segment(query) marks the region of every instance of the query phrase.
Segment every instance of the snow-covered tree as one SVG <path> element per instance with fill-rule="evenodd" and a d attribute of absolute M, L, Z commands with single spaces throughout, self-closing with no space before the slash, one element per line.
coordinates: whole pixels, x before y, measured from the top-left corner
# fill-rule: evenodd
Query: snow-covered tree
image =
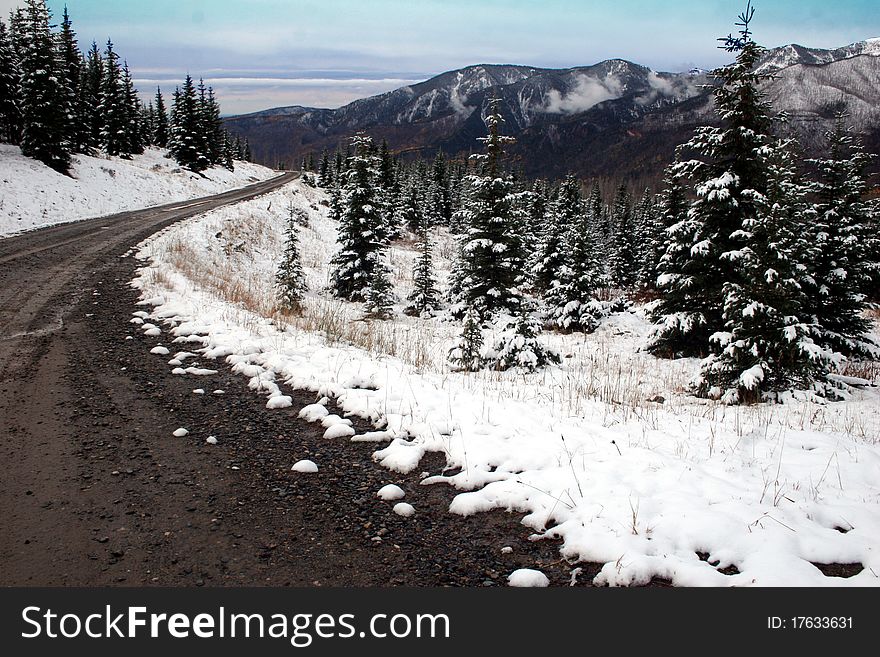
<path fill-rule="evenodd" d="M 153 135 L 153 142 L 157 147 L 162 148 L 167 147 L 169 140 L 169 131 L 168 114 L 161 88 L 157 87 L 155 99 L 155 117 Z"/>
<path fill-rule="evenodd" d="M 670 238 L 668 232 L 670 228 L 679 224 L 686 219 L 689 205 L 685 189 L 680 178 L 675 174 L 675 165 L 665 168 L 663 181 L 664 187 L 658 199 L 650 226 L 646 225 L 643 237 L 644 241 L 639 278 L 643 287 L 655 291 L 658 287 L 658 277 L 662 274 L 661 264 Z"/>
<path fill-rule="evenodd" d="M 182 89 L 176 89 L 170 125 L 169 152 L 180 165 L 196 172 L 202 171 L 210 165 L 203 149 L 204 137 L 201 131 L 201 123 L 199 113 L 199 105 L 195 85 L 191 76 L 187 75 Z"/>
<path fill-rule="evenodd" d="M 721 127 L 709 126 L 698 128 L 694 136 L 684 147 L 687 152 L 694 152 L 698 158 L 677 164 L 675 174 L 693 179 L 697 197 L 683 220 L 668 229 L 670 242 L 661 264 L 662 273 L 658 280 L 663 296 L 653 313 L 658 325 L 649 347 L 653 353 L 661 355 L 705 355 L 710 350 L 709 337 L 724 328 L 725 286 L 740 284 L 741 271 L 727 254 L 739 250 L 743 237 L 743 225 L 756 219 L 756 201 L 766 194 L 767 182 L 766 160 L 762 155 L 763 149 L 772 143 L 770 110 L 760 84 L 767 76 L 754 72 L 764 51 L 751 37 L 748 25 L 753 9 L 749 6 L 741 21 L 742 29 L 738 37 L 728 36 L 722 47 L 737 56 L 735 62 L 714 71 L 713 75 L 721 83 L 713 90 L 716 112 L 723 122 Z"/>
<path fill-rule="evenodd" d="M 19 59 L 20 79 L 20 109 L 22 126 L 21 153 L 38 160 L 60 172 L 66 173 L 70 165 L 71 144 L 69 140 L 69 123 L 72 111 L 70 90 L 66 86 L 62 62 L 53 35 L 50 30 L 50 14 L 44 0 L 26 0 L 23 8 Z"/>
<path fill-rule="evenodd" d="M 809 267 L 813 278 L 810 282 L 808 311 L 815 319 L 817 341 L 847 355 L 864 355 L 877 353 L 877 347 L 865 337 L 871 325 L 862 312 L 868 307 L 866 295 L 873 271 L 880 259 L 880 243 L 865 196 L 867 188 L 864 170 L 870 159 L 846 124 L 846 115 L 842 113 L 836 117 L 835 129 L 827 134 L 827 157 L 811 161 L 819 171 L 819 179 L 811 188 L 816 198 L 813 220 L 808 225 L 809 235 L 816 248 Z"/>
<path fill-rule="evenodd" d="M 118 54 L 114 51 L 112 42 L 108 40 L 105 53 L 99 112 L 102 119 L 101 136 L 101 144 L 107 155 L 127 157 L 131 155 L 132 149 L 129 137 L 129 110 L 127 93 Z"/>
<path fill-rule="evenodd" d="M 141 104 L 137 94 L 127 62 L 123 62 L 121 83 L 123 91 L 125 111 L 127 152 L 123 155 L 138 155 L 144 152 L 147 139 L 143 132 Z"/>
<path fill-rule="evenodd" d="M 372 256 L 386 245 L 380 241 L 381 229 L 383 221 L 376 198 L 375 183 L 377 175 L 377 159 L 372 153 L 372 141 L 367 135 L 357 135 L 351 140 L 356 152 L 349 159 L 347 170 L 344 174 L 344 186 L 341 191 L 338 234 L 337 240 L 341 250 L 332 258 L 332 288 L 335 296 L 352 301 L 366 301 L 366 292 L 371 282 L 374 264 L 381 261 Z"/>
<path fill-rule="evenodd" d="M 11 37 L 5 24 L 0 19 L 0 141 L 16 144 L 20 143 L 21 135 L 20 88 L 20 74 L 18 58 L 13 45 Z"/>
<path fill-rule="evenodd" d="M 724 286 L 723 329 L 709 337 L 714 353 L 703 361 L 698 393 L 730 403 L 752 403 L 774 398 L 782 391 L 812 389 L 824 392 L 824 376 L 833 364 L 834 354 L 815 344 L 810 335 L 813 331 L 806 314 L 807 297 L 802 286 L 806 269 L 802 261 L 811 254 L 811 246 L 804 238 L 804 190 L 797 181 L 797 175 L 787 143 L 767 144 L 761 153 L 767 177 L 764 193 L 753 196 L 754 214 L 744 219 L 738 240 L 738 248 L 722 255 L 739 273 L 735 281 L 727 281 Z"/>
<path fill-rule="evenodd" d="M 566 259 L 566 242 L 568 233 L 579 217 L 584 214 L 579 181 L 575 176 L 569 175 L 562 183 L 552 202 L 547 209 L 545 216 L 544 234 L 537 252 L 537 261 L 532 269 L 534 288 L 545 296 L 558 285 L 558 279 L 561 268 Z"/>
<path fill-rule="evenodd" d="M 480 312 L 472 307 L 468 307 L 464 315 L 462 332 L 457 345 L 450 350 L 447 358 L 454 371 L 475 372 L 483 368 L 484 364 L 482 353 L 483 341 L 482 328 L 480 322 Z"/>
<path fill-rule="evenodd" d="M 366 292 L 366 299 L 364 305 L 366 316 L 382 319 L 389 319 L 393 314 L 393 306 L 395 299 L 391 279 L 392 271 L 388 262 L 385 248 L 380 248 L 367 255 L 370 261 L 368 286 Z"/>
<path fill-rule="evenodd" d="M 493 346 L 484 356 L 483 361 L 485 366 L 502 371 L 514 368 L 518 368 L 527 371 L 533 371 L 551 364 L 557 364 L 561 362 L 561 358 L 557 353 L 543 345 L 538 338 L 540 331 L 540 322 L 527 303 L 523 303 L 516 321 L 503 332 Z"/>
<path fill-rule="evenodd" d="M 65 5 L 60 31 L 57 35 L 58 47 L 66 89 L 68 93 L 68 104 L 70 111 L 67 123 L 67 139 L 73 152 L 86 153 L 90 152 L 87 112 L 83 105 L 81 86 L 84 67 L 83 57 L 78 47 L 75 33 Z"/>
<path fill-rule="evenodd" d="M 101 111 L 102 90 L 104 82 L 104 63 L 97 44 L 93 41 L 86 55 L 80 90 L 81 105 L 83 110 L 85 126 L 88 136 L 87 145 L 90 150 L 102 147 L 103 142 L 102 133 L 104 125 L 104 118 Z"/>
<path fill-rule="evenodd" d="M 499 108 L 499 101 L 495 99 L 485 120 L 488 128 L 488 136 L 479 139 L 485 144 L 486 153 L 478 156 L 481 167 L 479 172 L 469 176 L 470 194 L 463 220 L 463 230 L 459 238 L 459 250 L 451 282 L 451 290 L 455 301 L 467 307 L 475 307 L 485 313 L 505 312 L 516 313 L 519 307 L 521 296 L 519 288 L 523 271 L 523 259 L 520 239 L 522 223 L 514 208 L 514 183 L 502 170 L 501 161 L 505 145 L 513 142 L 512 138 L 501 135 L 500 128 L 503 121 Z"/>
<path fill-rule="evenodd" d="M 612 286 L 619 288 L 629 288 L 634 284 L 637 271 L 637 264 L 635 238 L 633 227 L 633 216 L 632 199 L 625 184 L 621 184 L 617 191 L 611 214 L 611 221 L 613 232 L 609 256 L 609 270 Z"/>
<path fill-rule="evenodd" d="M 419 231 L 419 240 L 416 245 L 419 255 L 413 266 L 413 291 L 408 297 L 409 304 L 405 310 L 407 314 L 422 316 L 439 308 L 439 293 L 434 272 L 433 251 L 430 235 L 430 228 L 423 221 Z"/>
<path fill-rule="evenodd" d="M 287 211 L 287 222 L 285 232 L 284 250 L 275 276 L 275 286 L 279 308 L 285 311 L 294 312 L 300 309 L 307 287 L 305 276 L 302 266 L 298 232 L 299 228 L 294 206 L 290 204 Z"/>

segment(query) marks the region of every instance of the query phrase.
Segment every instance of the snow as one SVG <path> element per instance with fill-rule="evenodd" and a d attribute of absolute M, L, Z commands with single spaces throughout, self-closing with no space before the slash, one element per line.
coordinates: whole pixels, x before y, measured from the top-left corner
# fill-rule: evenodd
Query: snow
<path fill-rule="evenodd" d="M 73 156 L 72 176 L 62 175 L 37 161 L 23 156 L 17 146 L 0 143 L 0 237 L 37 228 L 214 194 L 278 175 L 270 169 L 250 163 L 236 162 L 235 172 L 216 167 L 204 172 L 204 177 L 182 169 L 159 149 L 149 149 L 143 154 L 129 160 L 113 157 Z"/>
<path fill-rule="evenodd" d="M 412 517 L 416 513 L 415 509 L 410 503 L 401 502 L 396 504 L 393 508 L 393 512 L 398 515 L 404 517 Z"/>
<path fill-rule="evenodd" d="M 421 458 L 430 451 L 444 454 L 450 474 L 425 477 L 421 484 L 454 486 L 450 512 L 464 516 L 496 509 L 518 513 L 534 539 L 559 541 L 561 558 L 604 564 L 594 583 L 614 586 L 643 584 L 658 576 L 680 586 L 877 586 L 880 581 L 880 397 L 877 387 L 853 391 L 850 401 L 821 405 L 795 397 L 783 403 L 733 407 L 688 395 L 687 386 L 700 370 L 699 359 L 658 360 L 643 350 L 652 329 L 642 308 L 609 315 L 592 335 L 543 333 L 540 339 L 564 357 L 560 365 L 533 372 L 452 372 L 444 358 L 462 330 L 456 322 L 402 316 L 400 303 L 393 321 L 364 322 L 362 306 L 329 299 L 324 292 L 336 236 L 319 191 L 296 183 L 260 199 L 181 222 L 144 242 L 138 251 L 145 264 L 135 284 L 154 308 L 149 315 L 171 336 L 189 339 L 196 357 L 255 367 L 254 393 L 269 397 L 294 389 L 310 392 L 322 402 L 304 407 L 299 414 L 340 438 L 358 439 L 346 417 L 359 417 L 384 435 L 373 461 L 397 473 L 419 472 Z M 301 230 L 303 263 L 310 289 L 302 316 L 279 321 L 271 313 L 272 285 L 288 201 L 309 215 L 309 225 Z M 389 249 L 398 295 L 403 299 L 411 288 L 412 247 L 402 243 Z M 851 578 L 826 578 L 815 563 L 861 563 L 865 569 Z M 441 280 L 448 269 L 451 238 L 438 232 L 436 255 Z M 226 298 L 229 280 L 252 292 L 253 300 Z M 331 401 L 341 416 L 326 409 Z M 739 574 L 721 572 L 734 565 Z M 674 321 L 697 321 L 684 315 Z"/>
<path fill-rule="evenodd" d="M 402 499 L 405 495 L 403 489 L 396 485 L 392 484 L 385 485 L 376 494 L 379 499 L 390 501 Z"/>
<path fill-rule="evenodd" d="M 550 583 L 546 575 L 538 570 L 530 569 L 519 569 L 508 575 L 508 582 L 511 587 L 548 587 Z"/>
<path fill-rule="evenodd" d="M 165 347 L 161 346 L 157 346 L 150 350 L 150 354 L 165 355 L 169 355 L 169 350 Z"/>
<path fill-rule="evenodd" d="M 206 439 L 206 443 L 213 445 L 219 444 L 218 443 L 218 439 L 214 436 L 208 436 Z"/>
<path fill-rule="evenodd" d="M 179 428 L 173 432 L 173 436 L 178 437 L 184 437 L 188 435 L 189 431 L 185 428 L 180 427 L 182 428 Z"/>
<path fill-rule="evenodd" d="M 324 438 L 329 439 L 333 439 L 350 437 L 355 435 L 355 430 L 351 427 L 343 423 L 339 423 L 329 427 L 324 434 Z"/>
<path fill-rule="evenodd" d="M 318 472 L 318 467 L 313 461 L 306 459 L 297 462 L 292 466 L 291 470 L 302 473 L 314 473 Z"/>
<path fill-rule="evenodd" d="M 292 398 L 288 396 L 282 395 L 277 395 L 270 398 L 266 405 L 266 408 L 271 410 L 274 409 L 278 409 L 287 408 L 292 406 Z"/>

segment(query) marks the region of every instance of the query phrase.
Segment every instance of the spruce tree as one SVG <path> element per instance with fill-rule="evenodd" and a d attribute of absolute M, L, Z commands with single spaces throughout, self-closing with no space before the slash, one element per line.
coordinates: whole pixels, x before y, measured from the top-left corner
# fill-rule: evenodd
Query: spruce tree
<path fill-rule="evenodd" d="M 169 142 L 169 151 L 178 164 L 198 173 L 203 170 L 209 165 L 203 150 L 204 138 L 200 131 L 201 125 L 195 85 L 191 76 L 187 75 L 182 89 L 176 90 L 172 114 L 171 131 Z"/>
<path fill-rule="evenodd" d="M 722 127 L 702 126 L 684 148 L 695 153 L 699 158 L 677 164 L 676 174 L 689 177 L 695 183 L 696 199 L 691 206 L 686 219 L 669 230 L 670 243 L 662 264 L 662 298 L 653 313 L 658 325 L 648 349 L 658 355 L 705 355 L 710 350 L 709 337 L 723 329 L 724 285 L 741 283 L 741 272 L 725 254 L 737 250 L 742 241 L 744 223 L 756 219 L 756 200 L 767 193 L 766 164 L 761 155 L 762 149 L 771 143 L 769 108 L 760 84 L 767 76 L 754 72 L 764 50 L 752 40 L 749 24 L 753 10 L 749 5 L 739 24 L 742 28 L 738 37 L 728 36 L 721 47 L 737 56 L 735 62 L 712 73 L 721 82 L 713 91 L 716 111 L 722 122 Z"/>
<path fill-rule="evenodd" d="M 534 282 L 535 289 L 545 295 L 557 286 L 561 267 L 566 259 L 566 235 L 583 212 L 580 183 L 575 176 L 569 174 L 560 186 L 555 198 L 546 213 L 545 226 L 545 233 L 539 249 L 537 261 L 533 268 Z"/>
<path fill-rule="evenodd" d="M 97 149 L 103 146 L 103 139 L 102 135 L 104 124 L 104 118 L 101 111 L 102 93 L 105 73 L 103 59 L 96 43 L 92 42 L 91 46 L 86 56 L 85 65 L 81 83 L 81 106 L 83 110 L 85 127 L 87 134 L 87 145 L 90 150 Z"/>
<path fill-rule="evenodd" d="M 386 250 L 383 246 L 369 253 L 368 258 L 370 262 L 368 285 L 365 296 L 364 309 L 367 316 L 380 319 L 389 319 L 393 314 L 394 293 L 391 278 L 392 272 L 387 260 Z"/>
<path fill-rule="evenodd" d="M 305 275 L 302 267 L 298 231 L 298 227 L 295 210 L 292 203 L 288 206 L 284 248 L 279 266 L 276 273 L 275 283 L 278 305 L 285 312 L 297 312 L 301 307 L 303 298 L 308 288 L 305 279 Z"/>
<path fill-rule="evenodd" d="M 637 260 L 636 254 L 635 237 L 633 229 L 633 216 L 632 199 L 625 184 L 621 184 L 617 191 L 611 215 L 611 221 L 613 228 L 613 236 L 610 247 L 609 270 L 612 286 L 619 288 L 628 289 L 634 284 L 637 270 L 636 264 Z"/>
<path fill-rule="evenodd" d="M 114 50 L 112 42 L 108 40 L 105 52 L 102 81 L 101 86 L 100 115 L 102 119 L 101 136 L 101 145 L 107 154 L 113 156 L 129 157 L 132 151 L 129 135 L 130 130 L 128 100 L 118 55 Z"/>
<path fill-rule="evenodd" d="M 680 178 L 675 174 L 676 166 L 671 165 L 665 169 L 663 181 L 664 187 L 657 204 L 657 216 L 652 229 L 647 231 L 642 259 L 640 278 L 644 287 L 650 290 L 657 290 L 661 285 L 658 280 L 662 273 L 662 263 L 666 253 L 669 240 L 669 230 L 676 230 L 678 225 L 687 218 L 688 202 L 685 189 Z"/>
<path fill-rule="evenodd" d="M 160 148 L 167 148 L 169 140 L 169 129 L 167 108 L 161 90 L 158 86 L 155 98 L 155 119 L 153 137 L 153 143 Z"/>
<path fill-rule="evenodd" d="M 20 73 L 18 59 L 9 33 L 4 23 L 0 19 L 0 141 L 14 144 L 18 144 L 21 138 L 20 85 Z"/>
<path fill-rule="evenodd" d="M 484 365 L 482 354 L 483 341 L 482 330 L 480 322 L 480 312 L 470 305 L 466 310 L 463 320 L 463 329 L 457 345 L 449 351 L 447 359 L 454 371 L 475 372 L 481 369 Z"/>
<path fill-rule="evenodd" d="M 138 97 L 127 62 L 124 62 L 122 70 L 122 85 L 125 111 L 127 154 L 128 156 L 141 154 L 145 151 L 146 140 L 143 132 L 141 103 Z"/>
<path fill-rule="evenodd" d="M 22 125 L 21 150 L 23 155 L 34 158 L 62 173 L 67 173 L 70 163 L 69 122 L 71 118 L 71 102 L 70 91 L 66 86 L 62 63 L 50 27 L 50 14 L 44 0 L 26 0 L 24 7 L 19 61 L 20 73 L 20 106 Z"/>
<path fill-rule="evenodd" d="M 375 181 L 378 173 L 376 157 L 371 154 L 372 140 L 364 135 L 358 135 L 351 140 L 356 152 L 349 161 L 341 194 L 339 224 L 337 241 L 341 248 L 331 261 L 332 273 L 332 290 L 337 297 L 353 301 L 364 301 L 372 278 L 372 269 L 378 260 L 372 256 L 385 245 L 380 241 L 382 220 L 376 200 Z"/>
<path fill-rule="evenodd" d="M 866 335 L 872 325 L 862 312 L 868 308 L 867 295 L 872 273 L 880 256 L 880 244 L 865 197 L 867 186 L 864 170 L 871 158 L 852 134 L 846 123 L 847 115 L 838 113 L 834 130 L 827 134 L 827 157 L 810 161 L 818 169 L 819 179 L 812 187 L 816 200 L 813 210 L 813 218 L 808 227 L 811 240 L 816 245 L 816 253 L 810 264 L 811 275 L 808 310 L 817 325 L 815 338 L 818 342 L 848 355 L 878 355 L 877 348 Z"/>
<path fill-rule="evenodd" d="M 408 297 L 409 304 L 405 310 L 407 314 L 418 316 L 429 314 L 439 308 L 439 297 L 434 270 L 433 255 L 433 249 L 430 237 L 430 230 L 426 222 L 422 222 L 419 233 L 419 240 L 416 246 L 419 255 L 413 266 L 413 281 L 414 287 L 412 292 Z"/>
<path fill-rule="evenodd" d="M 323 150 L 320 162 L 317 183 L 320 188 L 328 189 L 332 184 L 333 180 L 331 167 L 329 157 L 327 151 Z"/>
<path fill-rule="evenodd" d="M 456 301 L 470 307 L 475 307 L 482 313 L 506 312 L 514 314 L 518 311 L 521 298 L 519 286 L 522 280 L 523 264 L 521 237 L 522 222 L 514 210 L 514 183 L 503 170 L 501 161 L 505 145 L 514 142 L 513 138 L 500 135 L 500 130 L 503 119 L 500 113 L 500 101 L 496 98 L 491 102 L 489 114 L 485 119 L 489 135 L 480 139 L 485 145 L 486 153 L 476 157 L 480 163 L 480 171 L 469 177 L 470 195 L 462 233 L 459 237 L 459 253 L 453 273 L 451 289 Z"/>
<path fill-rule="evenodd" d="M 709 337 L 714 353 L 703 362 L 697 393 L 731 403 L 752 403 L 775 398 L 783 391 L 809 389 L 821 383 L 832 362 L 833 354 L 815 344 L 810 336 L 813 330 L 804 311 L 808 300 L 802 286 L 805 268 L 802 261 L 812 251 L 803 234 L 804 190 L 796 181 L 797 177 L 788 143 L 768 144 L 760 154 L 765 161 L 766 185 L 764 194 L 755 198 L 754 214 L 744 219 L 738 248 L 722 255 L 739 273 L 739 277 L 724 284 L 723 329 Z"/>
<path fill-rule="evenodd" d="M 559 364 L 561 360 L 560 356 L 540 343 L 538 336 L 540 332 L 539 323 L 527 303 L 523 303 L 521 307 L 517 318 L 512 327 L 504 331 L 492 348 L 484 356 L 484 365 L 500 371 L 516 368 L 531 372 L 551 364 Z"/>
<path fill-rule="evenodd" d="M 65 5 L 61 26 L 61 30 L 58 36 L 58 46 L 64 74 L 65 84 L 68 94 L 68 104 L 70 108 L 70 113 L 67 123 L 67 138 L 73 152 L 86 153 L 90 152 L 88 124 L 88 113 L 83 104 L 83 94 L 81 87 L 84 70 L 84 61 L 76 41 L 76 36 Z"/>

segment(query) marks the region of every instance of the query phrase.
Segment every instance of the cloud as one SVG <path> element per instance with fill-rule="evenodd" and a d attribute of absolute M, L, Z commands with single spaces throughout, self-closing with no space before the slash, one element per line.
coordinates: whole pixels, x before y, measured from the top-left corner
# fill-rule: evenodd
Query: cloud
<path fill-rule="evenodd" d="M 577 80 L 575 88 L 570 92 L 564 95 L 557 90 L 551 90 L 547 95 L 543 109 L 545 113 L 562 114 L 572 114 L 582 112 L 604 101 L 622 97 L 622 86 L 619 80 L 612 78 L 607 78 L 603 80 L 587 75 L 580 75 Z"/>
<path fill-rule="evenodd" d="M 659 98 L 673 98 L 677 100 L 683 100 L 697 95 L 700 91 L 700 87 L 688 79 L 684 78 L 677 78 L 675 81 L 661 76 L 652 70 L 648 76 L 647 81 L 650 88 L 648 92 L 634 100 L 638 105 L 647 105 L 653 102 Z"/>

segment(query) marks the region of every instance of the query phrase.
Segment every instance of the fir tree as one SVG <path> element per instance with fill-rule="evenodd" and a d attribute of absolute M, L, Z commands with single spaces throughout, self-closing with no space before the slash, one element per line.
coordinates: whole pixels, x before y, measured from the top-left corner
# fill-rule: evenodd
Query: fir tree
<path fill-rule="evenodd" d="M 721 398 L 725 403 L 752 403 L 775 397 L 781 392 L 796 389 L 809 389 L 825 376 L 834 355 L 814 344 L 804 310 L 807 298 L 803 291 L 804 267 L 800 260 L 810 251 L 803 237 L 804 190 L 796 182 L 796 172 L 786 142 L 763 148 L 762 157 L 766 159 L 767 184 L 765 194 L 755 198 L 755 213 L 743 221 L 739 248 L 722 255 L 740 273 L 736 280 L 724 284 L 723 329 L 709 338 L 715 352 L 704 361 L 698 388 L 700 395 Z"/>
<path fill-rule="evenodd" d="M 391 270 L 383 247 L 372 252 L 367 256 L 370 263 L 368 285 L 364 307 L 366 316 L 381 319 L 389 319 L 393 314 L 393 305 L 394 301 L 393 286 L 391 280 Z"/>
<path fill-rule="evenodd" d="M 650 290 L 656 290 L 659 286 L 658 280 L 662 272 L 661 263 L 666 252 L 669 239 L 669 232 L 670 228 L 679 224 L 686 219 L 688 208 L 688 203 L 685 190 L 680 179 L 675 173 L 676 168 L 674 164 L 664 170 L 664 189 L 659 198 L 657 205 L 657 216 L 653 224 L 653 229 L 647 231 L 645 237 L 640 276 L 643 286 Z"/>
<path fill-rule="evenodd" d="M 686 176 L 695 182 L 696 198 L 684 220 L 669 229 L 670 243 L 661 265 L 662 298 L 653 313 L 659 325 L 649 346 L 652 353 L 666 355 L 697 355 L 709 352 L 709 336 L 723 329 L 724 285 L 741 283 L 739 270 L 725 254 L 739 249 L 744 223 L 756 218 L 756 199 L 766 193 L 766 167 L 761 155 L 762 149 L 771 143 L 769 108 L 759 84 L 766 77 L 755 70 L 764 50 L 752 40 L 748 25 L 753 9 L 749 6 L 741 21 L 742 29 L 738 37 L 728 36 L 721 47 L 736 54 L 736 62 L 713 72 L 720 83 L 714 90 L 715 110 L 724 123 L 721 127 L 701 127 L 684 147 L 701 157 L 676 166 L 676 175 Z"/>
<path fill-rule="evenodd" d="M 87 145 L 90 150 L 100 148 L 103 143 L 102 133 L 104 125 L 104 118 L 101 111 L 102 91 L 105 73 L 103 59 L 96 43 L 92 42 L 91 46 L 86 56 L 85 66 L 81 83 L 81 104 L 84 114 L 84 121 L 87 132 Z"/>
<path fill-rule="evenodd" d="M 167 148 L 169 141 L 169 129 L 167 109 L 165 103 L 161 90 L 158 86 L 155 98 L 155 119 L 153 137 L 153 143 L 160 148 Z"/>
<path fill-rule="evenodd" d="M 87 111 L 82 103 L 82 92 L 81 88 L 84 65 L 83 57 L 77 45 L 76 36 L 65 5 L 61 26 L 61 30 L 58 36 L 58 47 L 64 75 L 66 89 L 68 93 L 68 104 L 70 112 L 67 122 L 67 140 L 74 152 L 85 153 L 90 153 Z"/>
<path fill-rule="evenodd" d="M 21 52 L 19 56 L 20 78 L 20 106 L 22 125 L 21 150 L 23 155 L 34 158 L 62 173 L 67 173 L 70 163 L 69 122 L 71 118 L 70 92 L 64 82 L 64 72 L 50 27 L 50 14 L 43 0 L 26 0 L 23 13 Z"/>
<path fill-rule="evenodd" d="M 123 79 L 118 56 L 114 50 L 112 42 L 108 40 L 105 52 L 101 90 L 101 96 L 99 113 L 103 120 L 101 130 L 101 144 L 107 155 L 126 157 L 131 155 L 132 150 L 129 138 L 129 111 L 127 93 Z"/>
<path fill-rule="evenodd" d="M 169 150 L 171 154 L 180 165 L 196 172 L 204 170 L 208 165 L 208 161 L 202 149 L 204 145 L 204 138 L 201 132 L 198 101 L 195 85 L 191 76 L 187 75 L 182 89 L 176 90 L 171 123 L 171 132 L 169 142 Z"/>
<path fill-rule="evenodd" d="M 10 36 L 5 24 L 0 19 L 0 141 L 15 144 L 19 144 L 21 137 L 20 86 L 20 73 L 18 59 Z"/>
<path fill-rule="evenodd" d="M 275 285 L 278 303 L 281 309 L 288 312 L 295 312 L 300 309 L 307 287 L 301 261 L 297 221 L 294 207 L 291 203 L 288 208 L 287 223 L 285 231 L 285 241 L 281 261 L 277 270 L 275 280 Z"/>
<path fill-rule="evenodd" d="M 473 307 L 468 307 L 464 315 L 463 328 L 462 333 L 456 346 L 450 350 L 447 358 L 454 371 L 476 372 L 482 368 L 484 364 L 482 353 L 483 342 L 482 329 L 480 323 L 480 312 Z"/>
<path fill-rule="evenodd" d="M 612 211 L 611 218 L 613 229 L 613 237 L 610 250 L 609 267 L 612 286 L 619 288 L 629 288 L 634 284 L 636 272 L 636 255 L 635 238 L 633 230 L 632 199 L 625 185 L 621 184 L 617 191 Z"/>
<path fill-rule="evenodd" d="M 419 234 L 419 240 L 416 246 L 419 256 L 413 266 L 413 290 L 406 300 L 410 302 L 405 311 L 408 315 L 423 316 L 439 308 L 439 294 L 434 273 L 433 254 L 433 249 L 430 238 L 430 229 L 423 221 Z"/>
<path fill-rule="evenodd" d="M 511 179 L 502 170 L 501 161 L 505 145 L 513 142 L 513 138 L 502 136 L 499 129 L 503 120 L 500 114 L 498 99 L 493 99 L 487 118 L 488 136 L 479 139 L 485 144 L 486 153 L 478 156 L 482 170 L 468 178 L 471 190 L 462 233 L 459 238 L 459 252 L 451 282 L 452 293 L 457 301 L 486 313 L 505 312 L 514 313 L 518 311 L 521 295 L 518 286 L 521 281 L 523 262 L 520 239 L 522 223 L 516 215 L 513 202 L 514 187 Z"/>
<path fill-rule="evenodd" d="M 138 155 L 144 152 L 146 141 L 143 131 L 141 106 L 127 62 L 124 62 L 122 70 L 122 85 L 125 110 L 127 154 L 124 155 Z"/>
<path fill-rule="evenodd" d="M 523 302 L 518 316 L 511 329 L 504 331 L 491 350 L 483 356 L 485 365 L 500 371 L 516 368 L 531 372 L 551 364 L 559 364 L 561 360 L 560 356 L 540 343 L 538 337 L 540 326 L 527 304 Z"/>
<path fill-rule="evenodd" d="M 555 287 L 563 263 L 566 257 L 566 235 L 583 211 L 580 187 L 580 183 L 573 175 L 569 175 L 561 185 L 546 214 L 545 233 L 538 252 L 539 258 L 533 269 L 535 289 L 545 295 Z"/>
<path fill-rule="evenodd" d="M 839 113 L 836 118 L 834 131 L 827 133 L 827 157 L 810 161 L 818 168 L 819 179 L 811 188 L 817 200 L 813 208 L 813 217 L 808 226 L 811 241 L 817 248 L 810 265 L 811 277 L 808 310 L 815 320 L 817 341 L 847 355 L 878 355 L 877 348 L 866 335 L 872 325 L 862 312 L 868 308 L 866 295 L 876 263 L 880 258 L 880 244 L 865 197 L 867 186 L 864 170 L 871 159 L 846 125 L 847 114 Z"/>
<path fill-rule="evenodd" d="M 372 255 L 385 245 L 380 241 L 382 221 L 376 201 L 375 182 L 377 175 L 376 157 L 370 154 L 372 140 L 363 134 L 351 139 L 356 151 L 350 159 L 341 198 L 338 239 L 340 250 L 332 259 L 332 289 L 337 297 L 353 301 L 364 301 L 367 289 L 372 279 L 372 269 L 377 260 Z"/>
<path fill-rule="evenodd" d="M 327 151 L 324 150 L 320 161 L 317 182 L 318 186 L 327 189 L 332 185 L 333 180 L 331 167 L 329 157 Z"/>

